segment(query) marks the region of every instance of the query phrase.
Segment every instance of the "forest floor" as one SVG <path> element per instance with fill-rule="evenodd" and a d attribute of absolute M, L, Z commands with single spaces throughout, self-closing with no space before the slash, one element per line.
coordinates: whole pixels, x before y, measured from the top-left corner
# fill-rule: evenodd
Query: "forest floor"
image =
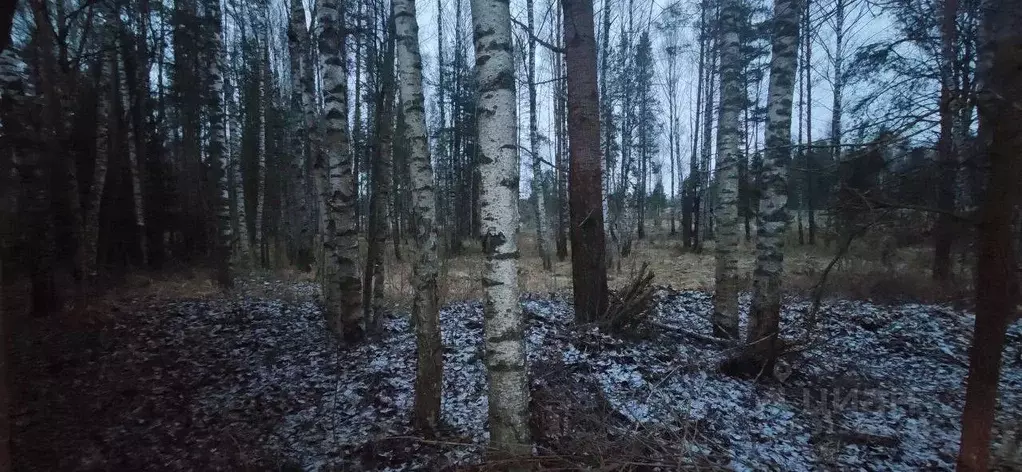
<path fill-rule="evenodd" d="M 221 293 L 203 280 L 155 283 L 145 289 L 124 291 L 93 307 L 87 320 L 55 316 L 28 322 L 15 344 L 15 470 L 418 470 L 503 469 L 501 464 L 480 465 L 487 436 L 485 374 L 482 358 L 482 305 L 477 301 L 450 302 L 441 310 L 445 367 L 442 436 L 433 442 L 417 438 L 409 427 L 415 359 L 414 340 L 406 312 L 396 308 L 378 337 L 350 349 L 339 346 L 325 327 L 315 283 L 297 278 L 248 276 L 231 292 Z M 818 326 L 807 333 L 805 297 L 788 297 L 783 314 L 784 341 L 795 348 L 783 360 L 774 379 L 738 380 L 719 373 L 719 366 L 734 349 L 709 338 L 712 301 L 709 292 L 659 287 L 645 331 L 621 338 L 573 324 L 571 301 L 556 290 L 523 296 L 533 397 L 534 466 L 566 469 L 611 466 L 635 470 L 951 470 L 957 453 L 972 315 L 949 304 L 886 304 L 838 299 L 824 303 Z M 1005 469 L 1020 465 L 1007 444 L 1022 441 L 1022 322 L 1009 328 L 995 434 L 997 457 Z"/>

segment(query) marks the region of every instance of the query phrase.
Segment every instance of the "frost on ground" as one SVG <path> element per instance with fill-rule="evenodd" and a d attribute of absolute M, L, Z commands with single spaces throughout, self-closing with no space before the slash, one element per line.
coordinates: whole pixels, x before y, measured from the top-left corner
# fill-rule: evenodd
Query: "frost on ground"
<path fill-rule="evenodd" d="M 280 284 L 251 279 L 229 296 L 203 300 L 135 300 L 99 327 L 71 330 L 39 322 L 19 344 L 15 421 L 16 466 L 20 470 L 196 470 L 225 469 L 342 470 L 450 470 L 480 462 L 486 440 L 485 372 L 482 362 L 482 306 L 478 303 L 455 303 L 441 313 L 445 356 L 443 419 L 446 429 L 437 442 L 418 441 L 409 427 L 414 373 L 414 338 L 406 315 L 389 316 L 379 338 L 353 348 L 341 348 L 326 330 L 312 283 Z M 733 352 L 708 337 L 712 299 L 707 293 L 659 290 L 648 332 L 625 340 L 573 325 L 571 303 L 559 298 L 524 297 L 537 453 L 578 465 L 599 463 L 601 454 L 669 469 L 699 465 L 734 470 L 951 470 L 956 456 L 972 318 L 948 306 L 886 305 L 847 301 L 824 304 L 818 328 L 807 338 L 803 322 L 808 302 L 788 299 L 782 321 L 789 343 L 809 342 L 809 347 L 784 358 L 777 379 L 737 380 L 718 373 L 717 366 Z M 996 437 L 1000 443 L 1022 437 L 1022 322 L 1011 326 L 1002 377 Z"/>

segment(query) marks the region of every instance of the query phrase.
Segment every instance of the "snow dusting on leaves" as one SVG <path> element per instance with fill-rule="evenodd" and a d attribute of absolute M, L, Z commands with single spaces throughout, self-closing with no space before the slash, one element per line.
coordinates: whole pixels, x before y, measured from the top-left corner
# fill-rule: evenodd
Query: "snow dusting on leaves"
<path fill-rule="evenodd" d="M 199 469 L 388 470 L 435 470 L 479 463 L 487 438 L 486 375 L 482 357 L 482 306 L 477 302 L 459 302 L 441 310 L 445 365 L 442 412 L 444 430 L 439 442 L 419 441 L 410 427 L 415 367 L 415 338 L 406 313 L 386 317 L 381 335 L 357 346 L 341 346 L 325 326 L 314 283 L 285 284 L 252 279 L 230 294 L 205 300 L 136 300 L 95 330 L 74 333 L 41 323 L 19 342 L 18 392 L 14 438 L 24 470 L 195 470 Z M 787 299 L 781 321 L 786 345 L 809 345 L 783 358 L 779 370 L 791 375 L 757 383 L 720 374 L 717 367 L 734 352 L 709 337 L 712 299 L 708 293 L 659 290 L 657 294 L 648 331 L 643 337 L 624 339 L 599 332 L 595 327 L 574 325 L 571 303 L 561 298 L 524 297 L 528 359 L 534 394 L 534 422 L 546 429 L 538 436 L 538 451 L 557 450 L 557 442 L 578 434 L 563 416 L 550 402 L 586 402 L 603 427 L 604 440 L 620 442 L 637 437 L 654 438 L 661 445 L 643 451 L 655 463 L 716 464 L 731 470 L 951 470 L 957 450 L 972 317 L 949 306 L 885 305 L 843 300 L 823 304 L 817 328 L 807 334 L 807 300 Z M 1003 365 L 996 443 L 1022 436 L 1022 323 L 1011 326 Z M 561 417 L 552 422 L 538 417 Z"/>

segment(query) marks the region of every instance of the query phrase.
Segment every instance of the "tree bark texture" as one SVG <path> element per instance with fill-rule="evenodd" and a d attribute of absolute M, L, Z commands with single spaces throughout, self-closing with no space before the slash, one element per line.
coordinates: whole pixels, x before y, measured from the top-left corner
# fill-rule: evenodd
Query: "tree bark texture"
<path fill-rule="evenodd" d="M 213 184 L 211 199 L 214 206 L 216 218 L 217 237 L 214 248 L 217 283 L 224 288 L 229 288 L 233 285 L 230 249 L 233 236 L 229 200 L 229 188 L 227 184 L 227 172 L 230 166 L 229 157 L 226 151 L 225 121 L 222 98 L 224 87 L 223 73 L 225 60 L 223 49 L 220 2 L 216 0 L 211 0 L 206 4 L 206 9 L 212 29 L 212 52 L 213 60 L 209 62 L 207 72 L 210 82 L 210 92 L 208 98 L 210 134 L 209 151 Z"/>
<path fill-rule="evenodd" d="M 388 26 L 387 42 L 381 73 L 381 84 L 378 98 L 375 128 L 376 136 L 372 166 L 369 220 L 368 251 L 364 281 L 365 301 L 365 328 L 375 330 L 383 310 L 385 277 L 384 253 L 390 228 L 387 210 L 391 196 L 393 167 L 392 155 L 393 145 L 393 110 L 395 81 L 394 76 L 394 24 L 392 14 L 387 22 Z"/>
<path fill-rule="evenodd" d="M 753 278 L 753 294 L 745 354 L 752 362 L 754 371 L 771 375 L 777 355 L 777 339 L 779 331 L 783 267 L 784 243 L 790 218 L 787 210 L 788 172 L 787 166 L 791 159 L 791 121 L 797 58 L 800 5 L 798 0 L 776 0 L 774 6 L 772 49 L 768 94 L 765 151 L 760 175 L 759 210 L 757 220 L 757 258 Z"/>
<path fill-rule="evenodd" d="M 739 7 L 736 0 L 724 0 L 721 9 L 721 100 L 718 126 L 716 172 L 716 250 L 715 291 L 713 321 L 715 335 L 734 339 L 738 337 L 738 286 L 739 278 L 737 270 L 738 222 L 738 166 L 740 137 L 739 122 L 739 113 L 745 98 L 740 78 L 739 23 Z"/>
<path fill-rule="evenodd" d="M 328 324 L 333 331 L 348 342 L 358 341 L 362 336 L 360 321 L 362 314 L 361 280 L 358 273 L 359 239 L 356 229 L 355 210 L 357 199 L 351 151 L 348 144 L 347 101 L 347 79 L 343 51 L 344 34 L 341 29 L 343 25 L 343 12 L 338 0 L 320 0 L 318 8 L 318 22 L 320 26 L 319 46 L 324 100 L 324 108 L 321 121 L 323 129 L 323 146 L 328 172 L 325 227 L 321 228 L 323 232 L 325 258 L 324 263 L 323 296 Z"/>
<path fill-rule="evenodd" d="M 414 420 L 417 428 L 428 435 L 434 434 L 439 422 L 442 385 L 442 347 L 439 319 L 439 305 L 437 287 L 438 261 L 437 255 L 438 231 L 436 221 L 435 190 L 426 129 L 421 56 L 419 50 L 419 40 L 415 0 L 397 0 L 393 2 L 396 45 L 396 57 L 399 77 L 401 117 L 404 121 L 404 140 L 408 150 L 407 156 L 412 188 L 412 212 L 415 246 L 412 279 L 414 290 L 412 313 L 415 325 L 417 344 L 417 372 L 415 386 Z"/>
<path fill-rule="evenodd" d="M 566 52 L 569 155 L 571 236 L 572 271 L 576 321 L 591 322 L 598 320 L 606 313 L 608 305 L 606 257 L 600 151 L 600 110 L 597 86 L 596 53 L 592 0 L 562 0 L 564 15 L 564 43 Z"/>
<path fill-rule="evenodd" d="M 978 251 L 976 266 L 976 325 L 970 355 L 962 424 L 961 447 L 957 463 L 959 471 L 976 472 L 990 470 L 990 446 L 998 396 L 998 387 L 1007 327 L 1019 299 L 1020 291 L 1014 245 L 1017 237 L 1012 226 L 1015 209 L 1019 201 L 1019 185 L 1022 175 L 1018 150 L 1022 148 L 1022 116 L 1018 104 L 1022 102 L 1022 8 L 1017 4 L 985 0 L 980 4 L 981 22 L 980 54 L 977 65 L 977 99 L 980 116 L 980 128 L 987 127 L 991 139 L 988 150 L 989 170 L 985 197 L 980 211 Z"/>
<path fill-rule="evenodd" d="M 478 146 L 481 182 L 481 235 L 486 260 L 481 282 L 484 290 L 484 342 L 488 384 L 490 446 L 499 455 L 516 456 L 529 455 L 532 450 L 528 410 L 530 399 L 526 368 L 524 322 L 519 301 L 518 277 L 519 177 L 517 136 L 516 98 L 509 3 L 501 0 L 471 0 L 471 7 L 474 33 L 476 80 L 478 91 L 477 108 Z"/>

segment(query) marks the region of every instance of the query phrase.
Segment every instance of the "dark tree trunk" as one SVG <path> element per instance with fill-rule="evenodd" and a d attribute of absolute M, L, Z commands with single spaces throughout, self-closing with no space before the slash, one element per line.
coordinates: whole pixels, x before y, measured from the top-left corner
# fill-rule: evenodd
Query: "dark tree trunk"
<path fill-rule="evenodd" d="M 982 50 L 993 56 L 980 59 L 977 75 L 989 70 L 988 82 L 980 78 L 981 88 L 978 95 L 981 128 L 989 126 L 989 169 L 986 193 L 981 209 L 976 274 L 976 324 L 971 350 L 962 423 L 961 448 L 957 463 L 959 471 L 976 472 L 988 470 L 991 438 L 997 400 L 1001 365 L 1008 323 L 1019 299 L 1018 275 L 1016 266 L 1012 223 L 1019 196 L 1018 185 L 1020 179 L 1018 149 L 1022 148 L 1022 115 L 1016 105 L 1022 101 L 1022 38 L 1020 34 L 1018 9 L 1012 14 L 994 6 L 1001 3 L 988 0 L 984 2 L 984 33 L 989 33 Z M 984 67 L 986 61 L 993 61 L 990 68 Z"/>
<path fill-rule="evenodd" d="M 593 321 L 603 315 L 607 307 L 607 287 L 604 224 L 603 220 L 600 140 L 599 99 L 597 84 L 597 63 L 592 0 L 562 0 L 564 15 L 564 42 L 566 51 L 568 126 L 570 165 L 570 180 L 571 252 L 576 319 L 585 322 Z"/>
<path fill-rule="evenodd" d="M 940 112 L 940 134 L 938 142 L 938 153 L 940 177 L 938 188 L 938 208 L 949 213 L 954 211 L 955 201 L 955 185 L 957 170 L 957 147 L 954 138 L 954 122 L 956 118 L 953 104 L 954 96 L 952 90 L 956 85 L 953 78 L 953 62 L 955 58 L 954 45 L 956 34 L 957 0 L 945 0 L 943 10 L 941 31 L 942 41 L 941 88 L 939 108 Z M 932 276 L 937 282 L 947 283 L 951 273 L 951 250 L 953 235 L 953 222 L 947 213 L 939 213 L 934 230 L 934 255 Z"/>
<path fill-rule="evenodd" d="M 377 97 L 375 123 L 377 138 L 372 145 L 373 149 L 369 217 L 368 251 L 363 286 L 363 303 L 365 326 L 368 331 L 376 331 L 383 309 L 385 275 L 384 250 L 388 233 L 386 209 L 392 187 L 392 110 L 394 98 L 394 27 L 392 17 L 388 22 L 387 45 L 381 72 L 382 76 L 380 92 Z"/>
<path fill-rule="evenodd" d="M 812 129 L 812 109 L 811 50 L 811 43 L 813 32 L 810 17 L 810 5 L 813 0 L 807 0 L 803 20 L 803 29 L 804 49 L 805 57 L 804 62 L 806 83 L 806 103 L 810 105 L 806 109 L 806 120 L 807 124 L 806 133 L 807 140 L 806 153 L 806 207 L 808 219 L 808 244 L 815 245 L 816 238 L 816 225 L 813 193 L 814 193 L 813 183 L 815 175 L 815 168 L 813 154 Z"/>

